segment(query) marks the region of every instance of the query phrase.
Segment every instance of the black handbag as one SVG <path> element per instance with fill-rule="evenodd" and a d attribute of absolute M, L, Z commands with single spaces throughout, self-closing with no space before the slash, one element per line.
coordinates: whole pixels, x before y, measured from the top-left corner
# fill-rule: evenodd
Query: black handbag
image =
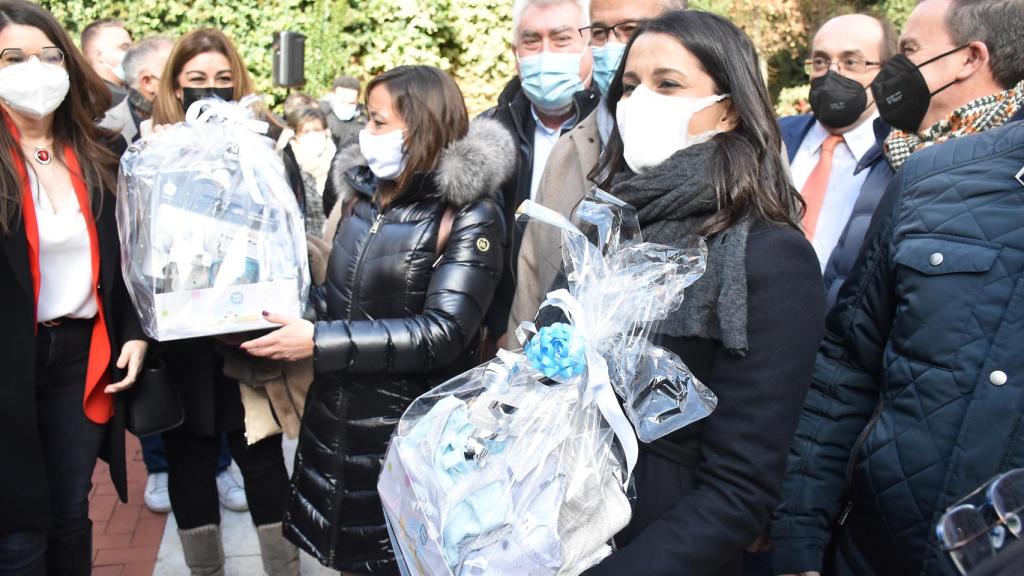
<path fill-rule="evenodd" d="M 176 428 L 185 421 L 184 409 L 178 390 L 172 381 L 168 369 L 158 354 L 147 359 L 134 384 L 127 392 L 126 404 L 126 428 L 138 437 L 152 436 Z"/>

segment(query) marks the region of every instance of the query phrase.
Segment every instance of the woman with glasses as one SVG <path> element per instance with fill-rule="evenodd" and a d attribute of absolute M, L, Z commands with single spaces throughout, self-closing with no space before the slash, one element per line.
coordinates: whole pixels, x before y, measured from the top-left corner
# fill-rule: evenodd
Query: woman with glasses
<path fill-rule="evenodd" d="M 124 143 L 117 135 L 99 130 L 93 122 L 109 108 L 111 95 L 55 18 L 37 5 L 19 0 L 0 0 L 0 232 L 0 331 L 5 336 L 0 349 L 0 458 L 8 468 L 0 477 L 0 576 L 86 575 L 90 573 L 92 527 L 88 515 L 88 498 L 97 457 L 101 455 L 110 463 L 110 474 L 122 500 L 126 499 L 124 425 L 116 393 L 133 386 L 148 347 L 121 277 L 113 192 L 116 182 L 118 154 L 110 148 Z"/>
<path fill-rule="evenodd" d="M 672 246 L 691 241 L 694 234 L 706 238 L 709 249 L 706 273 L 688 289 L 684 303 L 659 328 L 659 344 L 682 357 L 697 378 L 718 396 L 717 408 L 708 418 L 642 447 L 634 472 L 636 493 L 631 522 L 616 538 L 617 551 L 585 574 L 706 575 L 741 575 L 745 550 L 754 544 L 767 526 L 770 511 L 779 502 L 788 449 L 799 417 L 824 323 L 822 280 L 814 252 L 798 227 L 803 204 L 787 178 L 780 152 L 780 136 L 752 41 L 737 27 L 719 16 L 700 11 L 679 11 L 642 24 L 627 45 L 623 63 L 609 87 L 608 104 L 617 125 L 590 179 L 637 209 L 643 240 Z"/>

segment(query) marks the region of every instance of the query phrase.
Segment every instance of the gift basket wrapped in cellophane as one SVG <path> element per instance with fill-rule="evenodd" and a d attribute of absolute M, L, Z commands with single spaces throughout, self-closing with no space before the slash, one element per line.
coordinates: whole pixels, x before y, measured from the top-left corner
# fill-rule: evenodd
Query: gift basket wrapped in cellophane
<path fill-rule="evenodd" d="M 529 201 L 520 208 L 518 218 L 531 226 L 556 225 L 562 232 L 565 288 L 550 291 L 537 317 L 554 316 L 547 324 L 524 323 L 517 332 L 525 346 L 522 352 L 500 351 L 496 359 L 459 376 L 418 398 L 402 416 L 390 444 L 378 486 L 399 567 L 409 575 L 576 575 L 599 562 L 613 551 L 609 540 L 628 523 L 631 513 L 627 492 L 640 441 L 649 442 L 707 416 L 716 406 L 717 398 L 694 377 L 678 357 L 648 340 L 656 323 L 681 305 L 684 289 L 703 275 L 707 250 L 702 238 L 693 238 L 677 248 L 641 242 L 635 209 L 597 190 L 582 201 L 575 212 L 578 227 L 559 214 Z"/>
<path fill-rule="evenodd" d="M 238 332 L 272 327 L 260 314 L 264 309 L 298 317 L 308 296 L 309 277 L 303 216 L 285 175 L 284 166 L 266 132 L 268 125 L 254 117 L 255 95 L 236 103 L 205 99 L 190 106 L 184 122 L 173 125 L 151 138 L 132 145 L 121 160 L 117 214 L 122 250 L 122 267 L 127 287 L 148 336 L 161 341 Z"/>

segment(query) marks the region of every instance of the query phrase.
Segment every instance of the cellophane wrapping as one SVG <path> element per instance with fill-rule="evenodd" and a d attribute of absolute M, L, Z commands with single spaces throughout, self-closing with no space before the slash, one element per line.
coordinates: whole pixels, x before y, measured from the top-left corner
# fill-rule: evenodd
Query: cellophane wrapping
<path fill-rule="evenodd" d="M 310 286 L 303 217 L 271 140 L 262 133 L 268 126 L 254 118 L 255 95 L 236 103 L 204 99 L 189 108 L 185 121 L 171 126 L 150 139 L 133 144 L 122 158 L 118 189 L 117 214 L 125 282 L 146 333 L 153 339 L 164 341 L 269 328 L 270 324 L 261 315 L 264 310 L 295 316 L 301 315 Z"/>
<path fill-rule="evenodd" d="M 530 219 L 530 225 L 554 225 L 562 229 L 567 288 L 552 291 L 541 308 L 557 310 L 560 320 L 538 328 L 525 322 L 519 333 L 526 346 L 521 352 L 501 351 L 496 359 L 458 376 L 414 401 L 399 421 L 391 441 L 378 485 L 394 548 L 403 573 L 414 575 L 575 575 L 596 564 L 611 553 L 610 539 L 628 523 L 632 513 L 626 491 L 638 453 L 638 431 L 651 440 L 709 415 L 717 399 L 689 373 L 681 359 L 647 340 L 653 326 L 681 305 L 684 289 L 703 274 L 707 250 L 702 238 L 678 248 L 641 242 L 634 209 L 599 191 L 586 198 L 575 212 L 579 227 L 558 214 L 528 200 L 520 209 L 519 220 Z"/>

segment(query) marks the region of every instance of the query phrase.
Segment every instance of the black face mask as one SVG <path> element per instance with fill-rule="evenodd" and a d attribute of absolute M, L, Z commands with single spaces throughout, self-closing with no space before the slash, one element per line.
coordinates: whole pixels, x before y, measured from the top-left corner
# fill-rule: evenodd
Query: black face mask
<path fill-rule="evenodd" d="M 184 109 L 187 112 L 191 105 L 200 100 L 212 98 L 216 98 L 228 102 L 234 100 L 234 87 L 205 88 L 185 87 L 182 90 L 182 101 Z"/>
<path fill-rule="evenodd" d="M 881 118 L 891 126 L 908 133 L 918 132 L 930 106 L 931 98 L 956 83 L 956 79 L 931 93 L 920 68 L 954 53 L 967 47 L 966 45 L 947 51 L 917 66 L 902 54 L 895 55 L 880 71 L 876 79 L 872 82 L 871 87 Z"/>
<path fill-rule="evenodd" d="M 812 80 L 809 97 L 811 107 L 817 120 L 827 127 L 834 128 L 844 128 L 851 125 L 857 121 L 867 108 L 867 95 L 866 88 L 856 81 L 830 70 L 827 74 Z"/>

